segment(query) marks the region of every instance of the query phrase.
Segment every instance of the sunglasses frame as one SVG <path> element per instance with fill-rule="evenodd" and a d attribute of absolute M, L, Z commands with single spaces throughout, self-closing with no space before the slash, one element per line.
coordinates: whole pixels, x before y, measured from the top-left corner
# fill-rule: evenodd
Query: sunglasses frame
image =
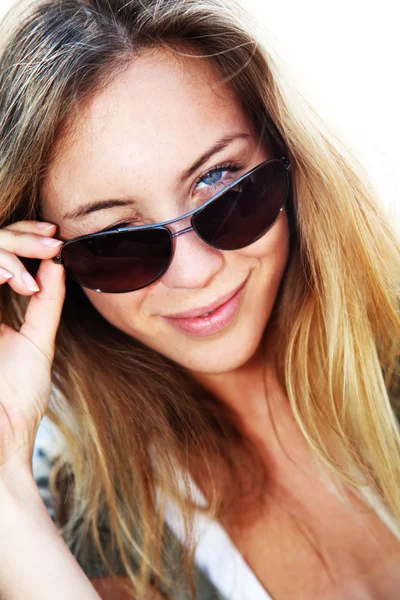
<path fill-rule="evenodd" d="M 101 289 L 85 286 L 81 286 L 95 291 L 105 293 L 126 293 L 130 291 L 136 291 L 150 285 L 163 276 L 171 264 L 174 254 L 174 248 L 173 239 L 184 233 L 194 231 L 202 241 L 211 247 L 225 251 L 231 251 L 235 249 L 224 250 L 206 241 L 197 231 L 193 223 L 195 216 L 201 212 L 227 192 L 236 186 L 242 181 L 267 164 L 273 162 L 280 162 L 284 167 L 287 177 L 287 186 L 285 198 L 282 206 L 277 216 L 267 229 L 250 243 L 254 243 L 269 231 L 279 217 L 286 203 L 290 189 L 290 179 L 289 172 L 291 168 L 291 164 L 290 160 L 286 155 L 279 158 L 271 158 L 266 160 L 259 164 L 225 187 L 201 205 L 183 215 L 160 223 L 127 227 L 118 227 L 108 230 L 79 236 L 66 241 L 62 246 L 58 255 L 52 258 L 53 262 L 57 264 L 63 265 L 62 253 L 64 248 L 73 243 L 121 232 L 126 233 L 132 231 L 160 229 L 167 231 L 171 239 L 171 247 L 172 249 L 170 259 L 164 270 L 151 281 L 140 287 L 133 290 L 126 290 L 119 292 L 105 292 Z M 190 217 L 191 225 L 177 232 L 172 232 L 167 226 Z M 69 275 L 79 284 L 79 281 L 69 273 L 68 269 L 64 267 Z"/>

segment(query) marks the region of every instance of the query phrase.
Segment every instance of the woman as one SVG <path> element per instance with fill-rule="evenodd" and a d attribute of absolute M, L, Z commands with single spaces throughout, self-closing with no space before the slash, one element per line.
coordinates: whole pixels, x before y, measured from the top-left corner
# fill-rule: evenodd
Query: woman
<path fill-rule="evenodd" d="M 249 21 L 232 2 L 183 0 L 40 0 L 31 4 L 7 34 L 0 65 L 1 131 L 1 436 L 1 511 L 0 593 L 5 599 L 46 598 L 239 598 L 237 588 L 220 585 L 231 563 L 227 554 L 215 569 L 218 544 L 199 555 L 205 523 L 231 543 L 228 551 L 242 557 L 246 597 L 282 599 L 397 598 L 399 590 L 400 533 L 399 438 L 395 403 L 398 393 L 400 247 L 367 176 L 350 151 L 289 85 L 268 50 L 259 43 Z M 45 413 L 61 428 L 67 444 L 52 473 L 52 491 L 57 508 L 54 524 L 38 493 L 31 467 L 33 446 L 40 421 Z"/>

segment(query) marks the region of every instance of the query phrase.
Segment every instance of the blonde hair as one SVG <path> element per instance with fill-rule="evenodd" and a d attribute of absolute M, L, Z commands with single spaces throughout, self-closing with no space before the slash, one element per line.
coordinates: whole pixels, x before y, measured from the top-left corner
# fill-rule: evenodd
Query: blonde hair
<path fill-rule="evenodd" d="M 218 67 L 222 78 L 229 82 L 266 139 L 278 148 L 285 147 L 292 164 L 293 196 L 289 209 L 290 255 L 267 331 L 274 330 L 276 369 L 298 424 L 311 449 L 339 479 L 363 493 L 371 490 L 400 527 L 400 440 L 396 414 L 399 389 L 400 321 L 399 307 L 400 245 L 371 182 L 349 146 L 327 125 L 288 80 L 273 55 L 273 50 L 259 41 L 250 21 L 232 0 L 41 0 L 32 2 L 7 35 L 0 62 L 0 227 L 19 219 L 40 218 L 41 187 L 57 141 L 65 134 L 81 104 L 144 50 L 161 45 L 187 55 L 188 60 L 205 57 Z M 47 414 L 62 430 L 68 444 L 58 464 L 66 474 L 70 505 L 59 519 L 60 532 L 83 563 L 89 559 L 89 539 L 110 574 L 118 571 L 117 557 L 129 579 L 136 598 L 150 598 L 153 588 L 172 589 L 179 567 L 168 558 L 163 503 L 157 504 L 157 489 L 176 500 L 184 516 L 189 539 L 196 505 L 184 474 L 184 494 L 179 477 L 194 466 L 209 474 L 213 494 L 207 510 L 212 518 L 235 511 L 239 504 L 262 496 L 269 483 L 254 448 L 242 433 L 234 413 L 193 381 L 182 368 L 121 332 L 100 316 L 74 281 L 67 281 L 67 293 L 57 337 L 53 371 L 54 401 Z M 3 285 L 0 291 L 0 319 L 18 328 L 22 321 L 27 300 Z M 192 578 L 194 543 L 184 552 L 183 563 L 189 578 L 191 595 L 196 595 Z M 25 261 L 34 274 L 38 261 Z M 132 556 L 140 566 L 135 571 Z"/>

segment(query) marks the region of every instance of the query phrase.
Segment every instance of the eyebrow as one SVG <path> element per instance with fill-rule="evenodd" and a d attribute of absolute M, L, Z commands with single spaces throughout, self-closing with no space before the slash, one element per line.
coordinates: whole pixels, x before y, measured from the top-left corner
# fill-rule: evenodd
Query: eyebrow
<path fill-rule="evenodd" d="M 187 179 L 210 158 L 215 154 L 219 152 L 228 146 L 232 142 L 237 139 L 249 138 L 251 135 L 244 133 L 235 133 L 233 134 L 226 135 L 221 138 L 209 149 L 193 163 L 193 165 L 182 174 L 179 180 L 181 184 Z"/>
<path fill-rule="evenodd" d="M 198 169 L 214 155 L 227 147 L 231 143 L 237 139 L 241 139 L 250 138 L 249 134 L 241 132 L 226 135 L 218 140 L 192 164 L 193 165 L 183 172 L 178 181 L 182 184 Z M 86 216 L 96 211 L 118 207 L 129 206 L 135 206 L 135 201 L 131 198 L 125 199 L 117 199 L 99 200 L 83 205 L 64 215 L 62 219 L 68 219 L 75 220 Z"/>

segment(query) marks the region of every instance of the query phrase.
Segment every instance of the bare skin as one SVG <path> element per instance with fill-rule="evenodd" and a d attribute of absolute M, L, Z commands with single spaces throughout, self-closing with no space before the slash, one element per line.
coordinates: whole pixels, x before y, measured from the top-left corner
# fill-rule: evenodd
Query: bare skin
<path fill-rule="evenodd" d="M 101 294 L 85 289 L 88 298 L 106 319 L 122 330 L 187 368 L 201 383 L 240 413 L 244 430 L 258 444 L 268 472 L 271 493 L 256 525 L 239 530 L 233 527 L 227 531 L 266 590 L 276 599 L 330 600 L 348 597 L 350 586 L 361 585 L 365 600 L 394 600 L 393 590 L 382 592 L 382 583 L 398 576 L 390 565 L 400 560 L 400 544 L 374 514 L 352 496 L 351 506 L 363 511 L 357 516 L 331 493 L 323 479 L 321 469 L 312 458 L 291 413 L 285 392 L 280 388 L 267 359 L 268 395 L 265 391 L 259 345 L 274 303 L 288 257 L 288 225 L 285 210 L 269 232 L 248 248 L 224 253 L 205 245 L 193 232 L 177 237 L 173 263 L 161 279 L 144 289 L 124 294 Z M 229 87 L 221 84 L 217 73 L 198 60 L 185 64 L 155 52 L 140 57 L 86 105 L 74 127 L 74 135 L 61 142 L 44 186 L 44 218 L 59 226 L 59 238 L 64 240 L 130 219 L 138 223 L 158 222 L 181 215 L 211 196 L 213 188 L 207 182 L 207 172 L 214 166 L 233 162 L 241 167 L 233 174 L 221 168 L 226 184 L 271 156 Z M 245 292 L 236 321 L 218 334 L 201 338 L 189 336 L 174 328 L 164 317 L 178 312 L 205 306 L 246 280 Z M 45 252 L 22 223 L 23 236 L 2 236 L 4 252 L 2 265 L 14 275 L 6 280 L 17 292 L 29 295 L 21 280 L 22 267 L 14 255 L 24 256 L 22 244 L 30 245 L 32 255 L 46 258 L 57 255 L 57 249 Z M 178 178 L 217 138 L 237 132 L 244 134 L 209 159 L 181 184 Z M 65 215 L 93 200 L 134 197 L 134 204 L 99 210 L 76 221 Z M 42 369 L 40 385 L 48 385 L 48 369 L 63 290 L 60 280 L 55 288 L 58 306 L 43 346 L 48 360 Z M 60 268 L 47 262 L 48 279 Z M 320 559 L 321 553 L 334 577 L 330 578 Z M 44 334 L 29 326 L 25 328 L 34 336 Z M 36 429 L 32 425 L 27 435 L 31 442 Z M 46 403 L 42 403 L 34 416 L 44 412 Z M 21 450 L 27 465 L 30 454 Z M 45 322 L 44 306 L 38 315 Z M 313 544 L 308 543 L 306 532 L 313 538 Z M 38 359 L 31 355 L 32 369 Z M 25 412 L 26 419 L 33 419 L 30 411 Z M 195 180 L 202 175 L 202 182 L 195 184 Z M 18 352 L 13 359 L 17 366 Z"/>
<path fill-rule="evenodd" d="M 248 409 L 242 411 L 242 426 L 256 442 L 263 457 L 268 474 L 269 493 L 258 519 L 251 525 L 237 528 L 230 522 L 226 526 L 230 536 L 262 584 L 274 599 L 287 600 L 295 597 L 304 600 L 393 600 L 397 597 L 400 581 L 398 566 L 400 559 L 400 544 L 374 512 L 348 490 L 345 504 L 330 489 L 327 471 L 311 454 L 291 412 L 286 394 L 274 377 L 273 369 L 267 369 L 268 393 L 266 397 L 260 361 L 247 365 L 249 372 L 238 370 L 229 377 L 201 377 L 202 382 L 237 409 L 244 397 L 249 398 Z M 245 386 L 250 386 L 250 394 Z"/>

